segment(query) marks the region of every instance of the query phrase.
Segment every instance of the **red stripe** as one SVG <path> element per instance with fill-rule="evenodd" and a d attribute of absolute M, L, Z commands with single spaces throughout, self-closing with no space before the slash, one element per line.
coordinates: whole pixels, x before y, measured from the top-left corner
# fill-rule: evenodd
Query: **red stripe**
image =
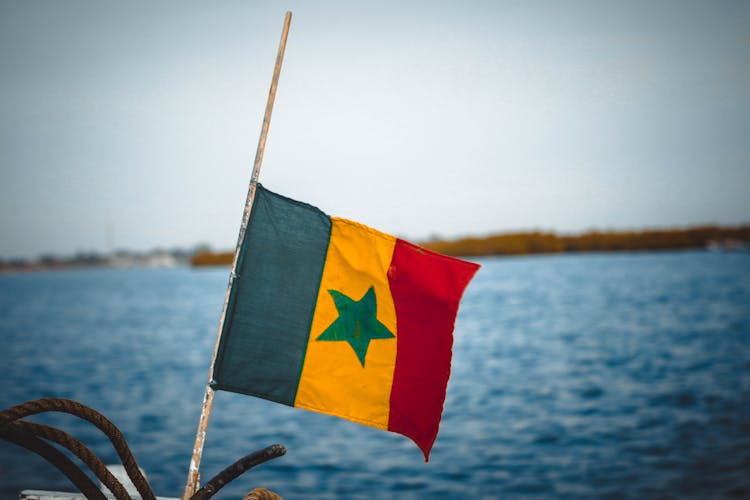
<path fill-rule="evenodd" d="M 452 333 L 460 299 L 466 286 L 478 269 L 479 265 L 434 253 L 402 240 L 397 239 L 388 276 L 397 316 L 397 354 L 390 403 L 389 430 L 405 435 L 413 440 L 422 450 L 427 461 L 438 431 L 450 372 L 453 338 Z"/>

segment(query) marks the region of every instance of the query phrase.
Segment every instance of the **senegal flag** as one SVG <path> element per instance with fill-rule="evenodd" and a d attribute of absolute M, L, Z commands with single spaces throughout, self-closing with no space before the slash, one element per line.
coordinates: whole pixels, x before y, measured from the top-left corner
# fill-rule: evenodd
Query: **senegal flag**
<path fill-rule="evenodd" d="M 241 245 L 211 383 L 214 388 L 256 396 L 287 405 L 332 415 L 408 436 L 422 449 L 426 460 L 437 435 L 450 371 L 453 327 L 462 293 L 479 265 L 435 253 L 355 222 L 327 215 L 315 207 L 278 195 L 258 185 L 246 232 Z"/>

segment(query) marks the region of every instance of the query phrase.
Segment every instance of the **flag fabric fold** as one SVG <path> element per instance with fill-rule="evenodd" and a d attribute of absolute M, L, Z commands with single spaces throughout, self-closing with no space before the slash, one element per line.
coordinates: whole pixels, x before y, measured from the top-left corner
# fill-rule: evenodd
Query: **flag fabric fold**
<path fill-rule="evenodd" d="M 476 264 L 435 253 L 356 222 L 329 216 L 313 206 L 273 193 L 259 184 L 238 259 L 212 378 L 213 388 L 252 395 L 287 405 L 332 415 L 410 437 L 419 446 L 427 460 L 437 434 L 450 372 L 454 324 L 463 291 L 480 266 Z"/>

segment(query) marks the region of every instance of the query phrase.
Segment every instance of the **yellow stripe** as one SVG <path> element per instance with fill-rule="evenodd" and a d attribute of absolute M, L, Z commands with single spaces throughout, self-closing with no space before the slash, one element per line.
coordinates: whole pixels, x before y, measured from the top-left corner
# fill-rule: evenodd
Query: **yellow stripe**
<path fill-rule="evenodd" d="M 328 290 L 336 290 L 358 302 L 370 287 L 374 287 L 377 303 L 377 319 L 397 336 L 395 309 L 389 286 L 387 275 L 395 245 L 396 238 L 360 224 L 340 218 L 332 218 L 331 236 L 305 359 L 294 406 L 337 416 L 387 430 L 390 398 L 396 354 L 396 338 L 370 340 L 364 368 L 347 341 L 316 341 L 317 337 L 338 318 L 339 314 Z"/>

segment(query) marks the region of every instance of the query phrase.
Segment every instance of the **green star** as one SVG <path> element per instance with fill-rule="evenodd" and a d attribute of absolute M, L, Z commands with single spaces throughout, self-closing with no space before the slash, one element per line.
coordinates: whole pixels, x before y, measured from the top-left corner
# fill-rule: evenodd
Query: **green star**
<path fill-rule="evenodd" d="M 393 333 L 376 318 L 376 297 L 374 287 L 370 288 L 358 302 L 336 290 L 328 290 L 333 299 L 339 314 L 338 318 L 316 338 L 316 341 L 347 341 L 353 349 L 363 367 L 370 341 L 374 339 L 384 339 L 396 337 Z"/>

